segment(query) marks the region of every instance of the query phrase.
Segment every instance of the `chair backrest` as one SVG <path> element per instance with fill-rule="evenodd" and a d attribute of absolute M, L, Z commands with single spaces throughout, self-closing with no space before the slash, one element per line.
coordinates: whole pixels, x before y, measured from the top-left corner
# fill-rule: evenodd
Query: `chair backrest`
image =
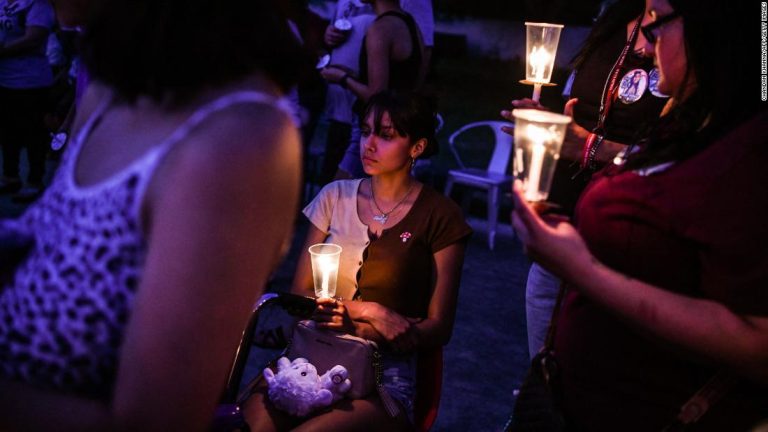
<path fill-rule="evenodd" d="M 444 125 L 444 121 L 443 117 L 440 113 L 436 113 L 436 120 L 437 126 L 436 124 L 435 131 L 436 133 L 440 131 L 443 127 Z"/>
<path fill-rule="evenodd" d="M 507 170 L 512 149 L 513 137 L 501 130 L 501 126 L 514 127 L 513 123 L 501 121 L 478 121 L 464 125 L 452 134 L 449 138 L 449 147 L 461 169 L 467 167 L 461 158 L 455 144 L 457 137 L 470 129 L 481 127 L 488 127 L 492 129 L 494 133 L 494 149 L 488 165 L 485 169 L 489 172 L 500 174 L 505 174 Z"/>

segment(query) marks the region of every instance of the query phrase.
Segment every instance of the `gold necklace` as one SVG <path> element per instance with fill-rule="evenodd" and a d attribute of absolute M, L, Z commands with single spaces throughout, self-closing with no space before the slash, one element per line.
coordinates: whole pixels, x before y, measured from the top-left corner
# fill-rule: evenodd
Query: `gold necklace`
<path fill-rule="evenodd" d="M 369 200 L 369 206 L 371 207 L 372 215 L 373 220 L 378 222 L 384 225 L 386 224 L 390 214 L 400 207 L 409 195 L 415 186 L 415 182 L 413 182 L 406 193 L 403 197 L 393 208 L 386 212 L 382 211 L 378 205 L 376 201 L 372 180 L 369 181 L 371 192 Z M 379 214 L 374 211 L 374 205 Z"/>

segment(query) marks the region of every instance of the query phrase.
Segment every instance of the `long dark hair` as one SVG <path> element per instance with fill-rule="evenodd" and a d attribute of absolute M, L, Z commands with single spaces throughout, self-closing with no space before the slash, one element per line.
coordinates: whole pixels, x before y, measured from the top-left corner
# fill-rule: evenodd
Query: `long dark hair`
<path fill-rule="evenodd" d="M 684 160 L 701 151 L 715 139 L 750 117 L 761 108 L 757 94 L 757 72 L 751 56 L 742 54 L 744 50 L 738 48 L 755 46 L 754 19 L 758 10 L 750 10 L 751 2 L 736 1 L 724 5 L 718 0 L 669 0 L 670 5 L 683 18 L 685 49 L 688 67 L 685 81 L 695 80 L 695 90 L 652 126 L 642 146 L 642 150 L 631 157 L 625 167 L 632 169 L 664 162 Z M 748 48 L 746 52 L 758 52 Z"/>
<path fill-rule="evenodd" d="M 98 0 L 95 4 L 86 28 L 83 44 L 83 58 L 88 69 L 94 78 L 113 87 L 121 97 L 133 102 L 139 95 L 146 95 L 158 101 L 177 103 L 183 102 L 204 88 L 224 84 L 243 77 L 258 70 L 263 72 L 284 90 L 295 83 L 299 74 L 309 59 L 288 27 L 286 19 L 274 0 Z"/>
<path fill-rule="evenodd" d="M 425 139 L 427 143 L 419 159 L 427 158 L 438 153 L 438 145 L 435 135 L 437 120 L 434 99 L 417 93 L 403 91 L 385 90 L 372 96 L 368 101 L 361 117 L 361 122 L 365 120 L 369 115 L 373 114 L 374 133 L 379 133 L 384 113 L 388 113 L 394 128 L 400 136 L 406 137 L 415 142 L 421 139 Z"/>
<path fill-rule="evenodd" d="M 639 17 L 644 10 L 644 0 L 619 0 L 610 4 L 600 13 L 596 19 L 593 27 L 578 53 L 574 57 L 571 62 L 573 70 L 578 70 L 586 60 L 597 48 L 601 46 L 617 32 L 624 28 L 628 22 Z"/>

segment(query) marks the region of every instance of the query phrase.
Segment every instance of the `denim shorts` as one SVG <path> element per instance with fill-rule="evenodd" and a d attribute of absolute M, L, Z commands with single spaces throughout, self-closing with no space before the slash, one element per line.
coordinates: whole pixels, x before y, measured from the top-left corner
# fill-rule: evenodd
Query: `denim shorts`
<path fill-rule="evenodd" d="M 416 354 L 400 354 L 389 352 L 381 352 L 383 373 L 382 384 L 391 397 L 398 402 L 405 411 L 411 423 L 414 421 L 414 402 L 416 390 Z"/>

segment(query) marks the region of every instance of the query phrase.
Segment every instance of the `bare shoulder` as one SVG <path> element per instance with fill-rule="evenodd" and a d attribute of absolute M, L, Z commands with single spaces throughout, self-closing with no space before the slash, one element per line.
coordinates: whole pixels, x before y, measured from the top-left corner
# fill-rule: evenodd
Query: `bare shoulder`
<path fill-rule="evenodd" d="M 397 28 L 408 28 L 402 16 L 396 15 L 387 15 L 380 18 L 373 23 L 380 28 L 390 28 L 388 29 Z"/>
<path fill-rule="evenodd" d="M 191 136 L 183 151 L 188 154 L 185 159 L 212 166 L 210 169 L 216 170 L 225 166 L 231 169 L 242 166 L 251 166 L 251 174 L 258 166 L 289 161 L 282 159 L 295 157 L 298 162 L 299 156 L 299 136 L 296 128 L 287 114 L 272 105 L 256 103 L 248 103 L 234 106 L 214 114 L 201 125 Z"/>
<path fill-rule="evenodd" d="M 301 147 L 298 133 L 289 116 L 272 105 L 250 103 L 234 106 L 213 114 L 191 134 L 184 144 L 174 149 L 158 173 L 157 188 L 151 191 L 150 201 L 169 195 L 164 192 L 170 187 L 175 193 L 185 190 L 198 196 L 201 205 L 221 206 L 232 209 L 248 203 L 242 198 L 260 195 L 266 191 L 291 196 L 299 188 Z"/>
<path fill-rule="evenodd" d="M 367 36 L 371 37 L 375 37 L 383 39 L 391 39 L 397 37 L 397 33 L 408 31 L 407 27 L 401 18 L 389 15 L 381 18 L 373 22 L 373 23 L 368 29 Z"/>

